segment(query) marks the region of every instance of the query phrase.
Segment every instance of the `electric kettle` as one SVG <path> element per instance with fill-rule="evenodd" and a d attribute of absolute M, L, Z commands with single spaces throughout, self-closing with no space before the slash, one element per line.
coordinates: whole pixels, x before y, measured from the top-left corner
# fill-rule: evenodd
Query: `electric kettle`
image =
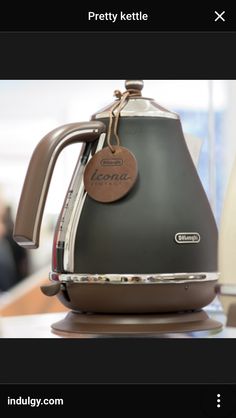
<path fill-rule="evenodd" d="M 14 231 L 14 240 L 24 248 L 38 248 L 41 222 L 50 181 L 57 158 L 64 147 L 76 142 L 84 143 L 58 219 L 53 242 L 51 284 L 41 289 L 48 296 L 56 295 L 65 306 L 76 312 L 127 314 L 158 313 L 197 310 L 209 304 L 216 296 L 215 288 L 218 277 L 217 268 L 217 227 L 206 195 L 189 152 L 183 133 L 180 119 L 177 114 L 162 107 L 150 98 L 142 97 L 143 80 L 126 80 L 126 92 L 115 91 L 116 99 L 112 104 L 94 114 L 90 122 L 72 123 L 57 128 L 44 137 L 34 151 L 27 172 L 18 208 Z"/>

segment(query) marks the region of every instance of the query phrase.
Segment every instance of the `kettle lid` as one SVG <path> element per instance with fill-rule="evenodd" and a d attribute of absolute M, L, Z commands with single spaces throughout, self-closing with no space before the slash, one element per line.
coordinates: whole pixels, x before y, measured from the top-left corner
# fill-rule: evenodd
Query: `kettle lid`
<path fill-rule="evenodd" d="M 135 116 L 148 117 L 162 117 L 174 119 L 179 119 L 178 114 L 168 110 L 159 105 L 154 99 L 143 97 L 141 92 L 144 85 L 143 80 L 126 80 L 125 82 L 126 92 L 129 92 L 130 94 L 124 106 L 120 112 L 120 116 L 131 117 Z M 119 100 L 118 98 L 117 100 L 104 108 L 95 113 L 92 117 L 93 121 L 95 119 L 109 118 L 110 112 L 113 107 L 115 102 Z M 122 94 L 116 90 L 114 94 Z"/>

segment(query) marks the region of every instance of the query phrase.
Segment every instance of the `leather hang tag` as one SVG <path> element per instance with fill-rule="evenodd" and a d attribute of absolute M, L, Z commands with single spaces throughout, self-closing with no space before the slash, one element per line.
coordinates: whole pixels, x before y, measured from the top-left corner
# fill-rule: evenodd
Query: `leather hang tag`
<path fill-rule="evenodd" d="M 127 195 L 134 185 L 137 179 L 138 173 L 137 161 L 134 155 L 126 148 L 119 146 L 113 146 L 114 153 L 109 147 L 106 147 L 93 156 L 86 167 L 84 174 L 84 187 L 90 197 L 99 202 L 107 203 L 116 201 Z"/>

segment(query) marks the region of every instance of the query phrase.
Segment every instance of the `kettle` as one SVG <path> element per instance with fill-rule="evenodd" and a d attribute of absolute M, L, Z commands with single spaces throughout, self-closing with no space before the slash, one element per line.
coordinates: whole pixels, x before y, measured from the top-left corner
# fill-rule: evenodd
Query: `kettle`
<path fill-rule="evenodd" d="M 89 122 L 73 123 L 58 127 L 43 138 L 33 153 L 26 176 L 18 208 L 14 230 L 14 239 L 21 246 L 29 249 L 38 247 L 41 222 L 50 181 L 57 158 L 64 147 L 76 142 L 84 143 L 58 219 L 53 242 L 51 284 L 41 289 L 48 296 L 56 295 L 63 304 L 75 312 L 83 312 L 129 314 L 176 312 L 201 309 L 215 298 L 215 287 L 218 279 L 217 264 L 217 227 L 205 192 L 198 175 L 185 140 L 179 115 L 162 107 L 150 98 L 142 97 L 143 80 L 127 80 L 125 93 L 116 92 L 116 100 L 110 105 L 94 114 Z"/>

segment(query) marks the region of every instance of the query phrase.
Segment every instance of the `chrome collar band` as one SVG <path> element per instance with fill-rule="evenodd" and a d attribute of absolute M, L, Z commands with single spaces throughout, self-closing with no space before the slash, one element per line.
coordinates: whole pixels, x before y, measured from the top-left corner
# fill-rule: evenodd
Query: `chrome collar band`
<path fill-rule="evenodd" d="M 105 283 L 118 284 L 135 284 L 139 283 L 148 284 L 179 283 L 202 282 L 213 281 L 217 281 L 219 277 L 219 272 L 203 273 L 189 273 L 155 274 L 144 275 L 132 274 L 107 274 L 103 275 L 89 274 L 59 274 L 52 272 L 50 275 L 50 280 L 58 280 L 62 283 L 81 283 L 85 284 L 94 283 L 101 284 Z"/>

